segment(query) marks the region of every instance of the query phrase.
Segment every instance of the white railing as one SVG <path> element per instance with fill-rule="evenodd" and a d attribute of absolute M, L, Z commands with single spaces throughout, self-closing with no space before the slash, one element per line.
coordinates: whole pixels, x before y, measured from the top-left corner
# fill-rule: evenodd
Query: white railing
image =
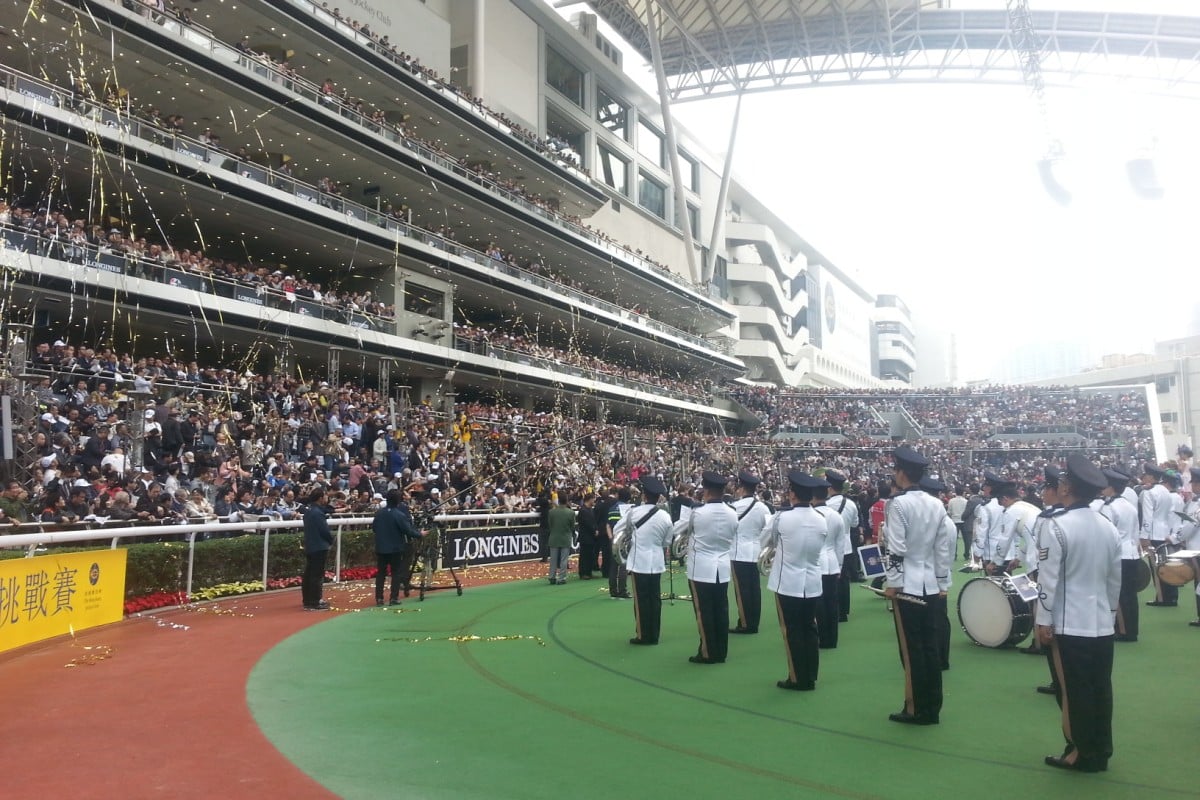
<path fill-rule="evenodd" d="M 116 549 L 121 539 L 139 539 L 160 536 L 187 535 L 188 553 L 186 596 L 191 600 L 196 534 L 263 534 L 262 585 L 267 588 L 271 531 L 293 530 L 303 528 L 303 521 L 298 519 L 285 521 L 249 521 L 229 523 L 209 523 L 160 525 L 63 531 L 39 531 L 0 536 L 0 548 L 9 549 L 24 548 L 26 558 L 36 556 L 38 548 L 47 545 L 109 540 L 111 549 Z M 484 523 L 537 520 L 537 512 L 504 512 L 506 513 L 444 514 L 433 516 L 432 521 L 439 524 L 462 523 Z M 340 582 L 342 550 L 342 533 L 345 528 L 370 528 L 373 516 L 358 517 L 330 517 L 328 521 L 335 534 L 335 582 Z"/>

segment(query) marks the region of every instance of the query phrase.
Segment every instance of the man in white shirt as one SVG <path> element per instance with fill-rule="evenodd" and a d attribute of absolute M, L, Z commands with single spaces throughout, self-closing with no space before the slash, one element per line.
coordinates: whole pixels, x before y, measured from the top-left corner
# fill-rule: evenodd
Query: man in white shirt
<path fill-rule="evenodd" d="M 738 612 L 738 624 L 729 631 L 735 634 L 754 634 L 758 632 L 761 610 L 761 584 L 757 561 L 760 549 L 760 540 L 769 515 L 768 506 L 756 497 L 756 491 L 761 482 L 758 476 L 744 468 L 738 475 L 738 499 L 732 504 L 739 521 L 731 558 L 734 595 Z"/>
<path fill-rule="evenodd" d="M 857 555 L 856 548 L 861 542 L 858 532 L 860 522 L 858 505 L 846 495 L 847 476 L 835 470 L 827 470 L 824 477 L 830 484 L 832 493 L 825 502 L 826 506 L 841 515 L 846 532 L 843 542 L 842 567 L 838 587 L 838 622 L 847 622 L 850 611 L 850 589 L 851 579 L 857 568 Z"/>
<path fill-rule="evenodd" d="M 674 526 L 675 537 L 687 536 L 687 571 L 700 637 L 699 653 L 689 658 L 690 662 L 700 664 L 724 663 L 727 655 L 729 622 L 728 609 L 728 585 L 731 569 L 730 554 L 738 523 L 736 512 L 722 501 L 728 478 L 711 471 L 703 471 L 701 481 L 704 492 L 704 502 L 692 508 L 682 508 L 680 519 Z"/>
<path fill-rule="evenodd" d="M 823 558 L 824 564 L 823 589 L 817 617 L 819 643 L 820 649 L 836 649 L 838 642 L 838 628 L 841 617 L 839 584 L 842 572 L 843 554 L 847 546 L 848 532 L 842 515 L 825 505 L 830 483 L 822 477 L 822 483 L 813 488 L 812 508 L 825 517 L 828 529 Z"/>
<path fill-rule="evenodd" d="M 1143 549 L 1151 548 L 1162 554 L 1174 525 L 1173 504 L 1170 491 L 1161 482 L 1167 472 L 1152 463 L 1145 463 L 1141 480 L 1143 488 L 1140 496 L 1141 542 Z M 1152 569 L 1152 578 L 1156 591 L 1156 599 L 1146 604 L 1153 607 L 1173 607 L 1177 605 L 1178 588 L 1162 582 L 1158 577 L 1156 571 Z"/>
<path fill-rule="evenodd" d="M 645 476 L 640 481 L 643 498 L 642 504 L 633 507 L 618 524 L 624 527 L 622 535 L 629 538 L 630 544 L 625 566 L 632 579 L 636 635 L 628 641 L 635 645 L 655 645 L 659 641 L 661 617 L 661 575 L 666 569 L 665 551 L 670 545 L 673 529 L 669 513 L 658 505 L 665 497 L 667 491 L 661 480 L 651 476 Z"/>

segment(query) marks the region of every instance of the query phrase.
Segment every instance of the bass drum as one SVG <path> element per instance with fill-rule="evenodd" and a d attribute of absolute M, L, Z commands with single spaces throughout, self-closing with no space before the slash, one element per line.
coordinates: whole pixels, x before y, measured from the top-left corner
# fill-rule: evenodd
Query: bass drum
<path fill-rule="evenodd" d="M 1149 562 L 1146 558 L 1139 558 L 1136 563 L 1133 584 L 1135 593 L 1140 593 L 1150 586 L 1152 579 L 1152 569 Z"/>
<path fill-rule="evenodd" d="M 1028 603 L 1022 600 L 1007 578 L 995 577 L 983 577 L 973 579 L 965 584 L 958 597 L 958 615 L 963 630 L 974 644 L 986 647 L 999 648 L 1015 646 L 1025 639 L 1033 629 L 1034 619 Z"/>
<path fill-rule="evenodd" d="M 1176 587 L 1180 587 L 1195 580 L 1196 576 L 1195 570 L 1191 560 L 1168 555 L 1159 565 L 1157 569 L 1159 580 L 1165 584 Z"/>

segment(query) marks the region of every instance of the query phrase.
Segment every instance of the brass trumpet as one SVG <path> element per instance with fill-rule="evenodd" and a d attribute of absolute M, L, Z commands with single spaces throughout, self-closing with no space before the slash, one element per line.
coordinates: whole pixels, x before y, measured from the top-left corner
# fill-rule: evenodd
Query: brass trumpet
<path fill-rule="evenodd" d="M 761 549 L 757 561 L 760 574 L 768 577 L 771 571 L 776 553 L 776 547 L 775 543 L 771 543 Z"/>
<path fill-rule="evenodd" d="M 687 558 L 691 535 L 691 527 L 677 535 L 672 541 L 670 551 L 671 559 L 682 561 Z"/>

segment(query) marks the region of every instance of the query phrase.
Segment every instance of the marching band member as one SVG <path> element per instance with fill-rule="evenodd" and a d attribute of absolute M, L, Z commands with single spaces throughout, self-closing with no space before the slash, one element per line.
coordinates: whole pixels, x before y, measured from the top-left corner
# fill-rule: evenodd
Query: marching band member
<path fill-rule="evenodd" d="M 950 584 L 950 569 L 954 543 L 941 523 L 948 516 L 941 503 L 921 490 L 918 483 L 930 462 L 919 453 L 906 445 L 896 449 L 894 481 L 900 493 L 889 501 L 885 516 L 885 536 L 888 548 L 885 595 L 893 601 L 899 644 L 908 687 L 903 710 L 888 716 L 890 720 L 904 724 L 934 725 L 939 723 L 942 704 L 942 675 L 935 620 L 937 598 L 945 596 Z"/>
<path fill-rule="evenodd" d="M 791 508 L 774 515 L 763 531 L 761 543 L 764 549 L 773 548 L 767 588 L 775 593 L 778 616 L 787 654 L 788 678 L 777 682 L 777 687 L 797 691 L 813 691 L 818 674 L 819 658 L 818 635 L 815 620 L 823 588 L 823 555 L 829 528 L 824 518 L 811 507 L 813 489 L 824 482 L 799 470 L 792 470 L 788 474 Z"/>
<path fill-rule="evenodd" d="M 939 659 L 942 671 L 949 670 L 949 653 L 951 629 L 948 613 L 948 604 L 947 597 L 939 593 L 934 603 L 934 620 L 936 624 Z M 939 479 L 928 475 L 921 478 L 918 485 L 921 489 L 941 503 L 948 487 Z M 948 513 L 940 525 L 947 530 L 942 532 L 944 536 L 948 536 L 951 544 L 950 563 L 953 564 L 954 555 L 953 550 L 957 546 L 958 534 L 957 528 Z"/>
<path fill-rule="evenodd" d="M 1106 468 L 1102 473 L 1109 484 L 1102 490 L 1102 499 L 1092 507 L 1112 523 L 1121 536 L 1121 586 L 1116 623 L 1116 641 L 1136 642 L 1139 634 L 1139 611 L 1136 585 L 1138 564 L 1140 557 L 1137 509 L 1128 502 L 1122 493 L 1128 484 L 1128 477 L 1122 472 Z"/>
<path fill-rule="evenodd" d="M 1070 455 L 1060 485 L 1060 498 L 1064 506 L 1039 529 L 1039 604 L 1036 621 L 1039 641 L 1052 649 L 1060 689 L 1057 696 L 1062 713 L 1062 726 L 1067 745 L 1061 756 L 1045 756 L 1046 765 L 1084 772 L 1104 771 L 1112 754 L 1112 674 L 1114 622 L 1121 586 L 1121 538 L 1112 523 L 1087 507 L 1108 482 L 1099 469 L 1079 453 Z"/>
<path fill-rule="evenodd" d="M 1049 465 L 1044 468 L 1044 479 L 1040 494 L 1044 508 L 1035 521 L 1032 533 L 1033 539 L 1033 547 L 1030 553 L 1029 565 L 1033 567 L 1028 573 L 1035 582 L 1039 576 L 1037 567 L 1040 562 L 1037 550 L 1041 535 L 1041 529 L 1050 517 L 1054 516 L 1062 507 L 1059 498 L 1059 489 L 1061 473 L 1058 467 Z M 1057 695 L 1058 689 L 1057 677 L 1052 654 L 1049 648 L 1042 648 L 1035 631 L 1031 644 L 1020 651 L 1029 654 L 1040 655 L 1045 654 L 1051 682 L 1045 685 L 1039 685 L 1035 690 L 1041 694 Z M 1037 600 L 1031 603 L 1031 612 L 1036 618 Z"/>
<path fill-rule="evenodd" d="M 674 527 L 675 537 L 687 536 L 687 573 L 700 636 L 699 652 L 688 659 L 693 663 L 710 664 L 726 662 L 729 620 L 727 587 L 731 569 L 730 553 L 738 523 L 736 512 L 722 501 L 728 479 L 712 471 L 704 471 L 702 475 L 703 503 L 690 509 L 681 509 L 681 517 Z"/>
<path fill-rule="evenodd" d="M 1144 488 L 1140 495 L 1141 543 L 1143 549 L 1152 549 L 1156 551 L 1165 546 L 1167 538 L 1173 526 L 1171 493 L 1161 482 L 1166 472 L 1152 463 L 1145 463 L 1141 480 Z M 1147 603 L 1148 606 L 1159 607 L 1163 606 L 1172 607 L 1177 605 L 1178 589 L 1162 582 L 1158 577 L 1156 569 L 1152 569 L 1152 578 L 1156 591 L 1155 600 Z"/>
<path fill-rule="evenodd" d="M 982 487 L 982 494 L 986 502 L 976 508 L 975 515 L 974 538 L 972 549 L 973 559 L 979 563 L 984 571 L 989 574 L 988 567 L 994 548 L 994 540 L 998 534 L 1002 511 L 995 493 L 996 486 L 1005 482 L 1002 478 L 989 471 L 984 473 L 984 483 Z"/>
<path fill-rule="evenodd" d="M 857 532 L 860 525 L 858 505 L 845 494 L 846 476 L 835 470 L 828 470 L 823 477 L 830 483 L 833 494 L 827 498 L 825 505 L 842 516 L 847 533 L 843 543 L 844 547 L 841 574 L 839 578 L 839 598 L 838 605 L 840 622 L 848 621 L 850 610 L 850 584 L 857 567 L 857 557 L 856 546 L 860 543 Z"/>
<path fill-rule="evenodd" d="M 636 636 L 628 641 L 635 645 L 658 645 L 661 623 L 661 575 L 666 569 L 664 549 L 669 548 L 673 532 L 669 513 L 658 505 L 665 497 L 667 489 L 660 479 L 646 475 L 640 481 L 644 503 L 634 507 L 622 519 L 623 535 L 629 537 L 630 545 L 626 565 L 627 573 L 632 576 Z"/>
<path fill-rule="evenodd" d="M 826 505 L 826 499 L 830 485 L 823 476 L 819 484 L 813 488 L 812 508 L 825 518 L 829 534 L 826 540 L 823 558 L 824 570 L 822 595 L 817 616 L 819 643 L 820 649 L 836 649 L 838 642 L 838 626 L 841 615 L 839 607 L 840 598 L 839 585 L 842 573 L 844 553 L 848 545 L 848 532 L 843 516 Z"/>
<path fill-rule="evenodd" d="M 1189 467 L 1191 498 L 1182 514 L 1188 518 L 1181 521 L 1181 525 L 1176 534 L 1177 542 L 1185 550 L 1200 550 L 1200 467 Z M 1194 561 L 1193 566 L 1197 567 L 1195 584 L 1196 592 L 1197 619 L 1187 623 L 1193 627 L 1200 627 L 1200 563 Z"/>
<path fill-rule="evenodd" d="M 1039 511 L 1036 506 L 1020 498 L 1020 493 L 1015 483 L 1010 481 L 998 486 L 995 491 L 999 505 L 1004 509 L 993 555 L 994 575 L 1004 571 L 1011 575 L 1022 564 L 1028 565 L 1031 560 L 1029 556 L 1033 549 L 1031 545 L 1031 533 Z"/>
<path fill-rule="evenodd" d="M 761 482 L 757 475 L 742 469 L 738 475 L 738 499 L 732 504 L 738 520 L 732 555 L 732 570 L 734 594 L 738 612 L 738 624 L 728 632 L 738 634 L 753 634 L 758 632 L 761 610 L 761 587 L 757 561 L 760 549 L 760 539 L 769 514 L 768 506 L 756 497 L 756 490 Z"/>

